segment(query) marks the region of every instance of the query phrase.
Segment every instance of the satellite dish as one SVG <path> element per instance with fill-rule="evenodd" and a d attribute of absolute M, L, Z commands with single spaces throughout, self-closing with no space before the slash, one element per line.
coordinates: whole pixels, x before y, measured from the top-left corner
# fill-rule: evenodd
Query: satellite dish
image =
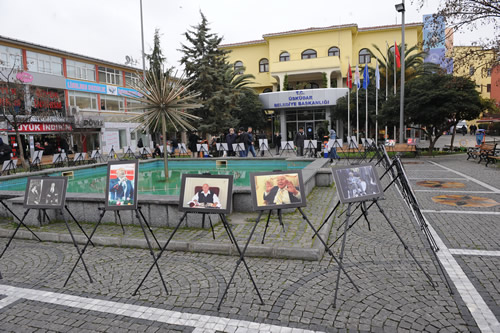
<path fill-rule="evenodd" d="M 126 57 L 125 55 L 126 63 L 130 63 L 131 61 L 131 60 L 130 56 L 127 55 Z"/>

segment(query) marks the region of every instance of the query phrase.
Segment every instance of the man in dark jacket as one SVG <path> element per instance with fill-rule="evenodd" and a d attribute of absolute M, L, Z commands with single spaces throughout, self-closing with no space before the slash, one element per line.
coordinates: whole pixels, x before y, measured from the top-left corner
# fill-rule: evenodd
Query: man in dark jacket
<path fill-rule="evenodd" d="M 236 139 L 237 137 L 235 133 L 234 128 L 230 128 L 229 130 L 229 134 L 227 135 L 226 136 L 226 142 L 228 146 L 228 153 L 227 151 L 228 156 L 235 156 L 235 153 L 233 149 L 233 144 L 236 143 Z"/>
<path fill-rule="evenodd" d="M 0 138 L 0 162 L 2 165 L 4 161 L 7 161 L 11 159 L 11 155 L 12 151 L 11 147 L 3 142 L 2 138 Z"/>
<path fill-rule="evenodd" d="M 279 132 L 276 132 L 275 136 L 274 137 L 274 141 L 276 148 L 276 154 L 280 154 L 279 153 L 281 146 L 281 140 L 282 138 Z"/>
<path fill-rule="evenodd" d="M 200 139 L 198 135 L 197 136 L 197 131 L 194 131 L 194 132 L 190 134 L 188 141 L 188 147 L 190 150 L 192 154 L 192 157 L 196 157 L 197 153 L 197 144 Z"/>
<path fill-rule="evenodd" d="M 248 147 L 250 142 L 249 141 L 248 135 L 245 131 L 243 127 L 240 127 L 239 129 L 239 133 L 238 137 L 239 143 L 243 143 L 244 145 L 244 150 L 242 151 L 240 151 L 240 157 L 247 157 Z"/>
<path fill-rule="evenodd" d="M 304 142 L 306 135 L 305 137 L 304 129 L 305 128 L 301 127 L 299 128 L 299 132 L 297 132 L 294 139 L 294 143 L 297 148 L 298 157 L 299 156 L 303 156 L 304 146 Z"/>

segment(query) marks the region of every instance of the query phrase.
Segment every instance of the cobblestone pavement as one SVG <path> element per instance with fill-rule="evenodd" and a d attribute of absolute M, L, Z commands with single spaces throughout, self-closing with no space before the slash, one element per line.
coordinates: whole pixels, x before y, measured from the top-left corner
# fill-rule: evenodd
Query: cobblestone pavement
<path fill-rule="evenodd" d="M 454 294 L 450 294 L 424 237 L 413 221 L 411 213 L 393 186 L 389 188 L 381 205 L 415 257 L 435 283 L 433 287 L 399 240 L 379 211 L 374 207 L 369 209 L 368 223 L 362 218 L 348 233 L 344 260 L 346 271 L 359 289 L 358 293 L 345 275 L 341 274 L 337 306 L 332 307 L 338 266 L 327 254 L 319 261 L 250 257 L 246 261 L 264 300 L 261 304 L 244 266 L 240 266 L 219 311 L 217 307 L 237 261 L 237 257 L 205 253 L 169 252 L 158 261 L 167 285 L 168 293 L 164 290 L 158 272 L 154 269 L 136 296 L 131 295 L 152 263 L 148 250 L 134 248 L 102 247 L 89 248 L 84 259 L 95 282 L 90 283 L 82 265 L 78 265 L 67 286 L 62 287 L 78 255 L 72 244 L 15 239 L 0 261 L 0 271 L 3 276 L 0 285 L 0 331 L 27 332 L 126 332 L 130 331 L 163 332 L 300 332 L 304 330 L 366 332 L 494 332 L 498 329 L 500 293 L 499 276 L 500 241 L 498 237 L 498 207 L 484 208 L 480 216 L 461 209 L 437 204 L 427 199 L 440 191 L 417 186 L 412 184 L 436 238 L 442 244 L 438 254 L 453 283 Z M 467 162 L 464 155 L 450 157 L 412 160 L 405 164 L 409 178 L 443 177 L 462 178 L 470 187 L 455 189 L 463 193 L 470 191 L 484 191 L 487 196 L 499 201 L 500 170 Z M 284 235 L 274 219 L 267 239 L 300 250 L 312 245 Z M 342 216 L 336 217 L 328 239 L 331 244 L 341 233 Z M 320 222 L 327 212 L 315 209 L 311 199 L 306 213 Z M 334 189 L 330 188 L 313 198 L 334 204 Z M 299 228 L 307 229 L 296 214 L 286 214 L 285 222 L 296 219 Z M 339 255 L 340 241 L 332 247 L 335 255 Z M 244 228 L 235 220 L 231 220 L 233 228 Z M 0 238 L 0 247 L 6 246 L 7 238 Z M 219 229 L 216 238 L 224 238 L 224 231 Z M 237 235 L 240 242 L 244 239 L 245 232 Z M 186 229 L 187 234 L 200 232 Z"/>

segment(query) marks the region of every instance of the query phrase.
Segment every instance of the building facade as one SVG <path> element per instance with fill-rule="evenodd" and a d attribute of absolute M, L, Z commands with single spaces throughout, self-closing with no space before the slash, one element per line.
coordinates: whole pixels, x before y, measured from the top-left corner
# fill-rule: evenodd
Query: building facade
<path fill-rule="evenodd" d="M 9 81 L 22 81 L 25 89 L 24 98 L 20 98 L 19 107 L 23 108 L 30 117 L 28 122 L 19 126 L 25 151 L 33 151 L 35 143 L 48 142 L 54 150 L 66 147 L 79 152 L 86 152 L 99 148 L 105 152 L 113 147 L 116 151 L 131 146 L 134 150 L 137 142 L 141 136 L 146 147 L 150 145 L 149 134 L 134 131 L 138 125 L 127 121 L 130 117 L 136 115 L 138 111 L 130 112 L 128 108 L 136 106 L 138 102 L 129 98 L 137 93 L 132 87 L 138 82 L 138 69 L 65 51 L 0 36 L 0 70 L 3 74 L 3 82 L 10 72 L 16 74 Z M 0 136 L 14 144 L 13 130 L 5 120 L 0 125 Z M 4 95 L 2 103 L 8 103 L 8 95 Z"/>

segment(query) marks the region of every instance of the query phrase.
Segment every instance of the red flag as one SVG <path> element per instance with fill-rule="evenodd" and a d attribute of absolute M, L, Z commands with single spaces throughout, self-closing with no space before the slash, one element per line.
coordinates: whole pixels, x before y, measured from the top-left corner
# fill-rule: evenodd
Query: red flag
<path fill-rule="evenodd" d="M 400 68 L 401 66 L 401 58 L 398 47 L 396 41 L 395 44 L 395 58 L 397 66 L 397 68 Z"/>
<path fill-rule="evenodd" d="M 347 86 L 350 90 L 352 87 L 352 73 L 350 65 L 350 63 L 348 69 L 346 84 L 347 82 Z"/>

